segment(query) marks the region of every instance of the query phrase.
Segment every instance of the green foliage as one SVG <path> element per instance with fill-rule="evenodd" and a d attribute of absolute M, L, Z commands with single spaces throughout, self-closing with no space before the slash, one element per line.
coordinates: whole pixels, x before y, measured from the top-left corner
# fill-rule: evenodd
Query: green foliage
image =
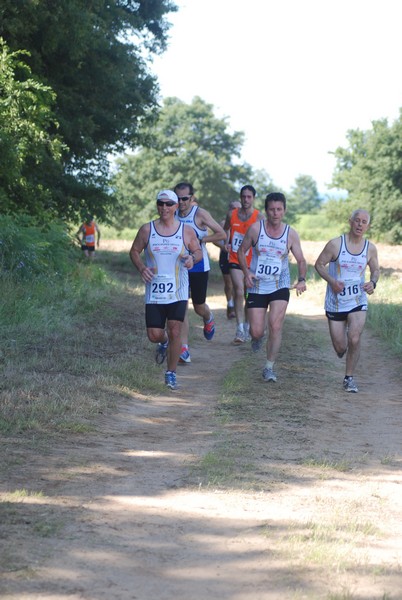
<path fill-rule="evenodd" d="M 11 277 L 21 279 L 31 279 L 39 276 L 49 279 L 55 276 L 60 276 L 74 269 L 79 254 L 66 230 L 65 225 L 60 222 L 54 222 L 45 226 L 38 226 L 34 218 L 24 215 L 16 217 L 0 215 L 0 278 Z"/>
<path fill-rule="evenodd" d="M 2 212 L 23 212 L 28 210 L 40 216 L 52 207 L 52 192 L 47 180 L 49 173 L 60 170 L 60 160 L 65 147 L 61 142 L 60 137 L 49 131 L 57 131 L 57 126 L 52 109 L 56 97 L 50 88 L 40 83 L 31 76 L 31 71 L 23 61 L 26 56 L 24 52 L 11 53 L 0 37 L 0 204 Z M 17 70 L 24 75 L 24 81 L 18 81 L 15 76 Z"/>
<path fill-rule="evenodd" d="M 402 357 L 402 281 L 396 276 L 388 276 L 382 275 L 374 295 L 370 297 L 370 304 L 368 312 L 368 323 L 378 336 L 382 338 L 397 356 Z"/>
<path fill-rule="evenodd" d="M 19 0 L 3 0 L 0 9 L 0 33 L 12 51 L 28 51 L 26 59 L 34 79 L 53 91 L 55 100 L 55 121 L 44 124 L 43 131 L 50 135 L 58 134 L 65 145 L 62 169 L 48 168 L 37 169 L 33 154 L 29 181 L 34 180 L 47 191 L 46 200 L 37 203 L 56 214 L 72 220 L 87 211 L 104 218 L 112 201 L 108 184 L 109 154 L 139 142 L 139 125 L 156 107 L 157 81 L 147 70 L 151 54 L 165 49 L 169 25 L 165 20 L 165 14 L 176 10 L 176 6 L 169 0 L 154 0 L 147 2 L 124 2 L 120 0 L 87 2 L 78 0 L 43 2 Z M 33 194 L 28 194 L 23 211 L 37 214 L 38 207 L 35 203 Z M 14 80 L 26 85 L 28 77 L 26 69 L 17 69 Z M 45 103 L 36 93 L 38 107 Z M 4 94 L 5 102 L 9 101 L 13 94 Z M 10 210 L 18 210 L 16 203 Z"/>
<path fill-rule="evenodd" d="M 227 119 L 214 117 L 213 107 L 197 96 L 189 105 L 176 98 L 166 98 L 157 120 L 151 128 L 145 128 L 144 135 L 147 139 L 147 147 L 142 146 L 135 155 L 125 157 L 118 162 L 119 170 L 115 178 L 115 187 L 119 205 L 115 215 L 115 226 L 135 226 L 153 217 L 156 210 L 155 200 L 157 191 L 164 188 L 172 188 L 180 181 L 188 181 L 192 183 L 201 205 L 212 213 L 217 220 L 226 214 L 229 201 L 238 198 L 240 186 L 251 181 L 253 177 L 251 168 L 248 164 L 235 163 L 234 159 L 240 156 L 244 133 L 238 132 L 229 133 Z"/>
<path fill-rule="evenodd" d="M 287 221 L 295 221 L 296 215 L 303 214 L 316 213 L 320 207 L 322 202 L 322 199 L 319 194 L 315 180 L 310 175 L 299 175 L 295 180 L 295 184 L 288 195 L 287 200 Z"/>
<path fill-rule="evenodd" d="M 316 241 L 327 241 L 340 235 L 343 232 L 338 223 L 331 220 L 328 217 L 325 209 L 323 208 L 316 214 L 301 214 L 297 215 L 294 225 L 301 239 L 301 240 Z M 345 232 L 348 228 L 346 222 L 345 224 Z"/>
<path fill-rule="evenodd" d="M 329 203 L 327 208 L 329 217 L 341 222 L 346 222 L 352 211 L 358 208 L 364 208 L 370 211 L 371 217 L 371 230 L 375 238 L 392 243 L 402 243 L 402 110 L 399 117 L 392 125 L 388 125 L 387 119 L 373 121 L 371 130 L 366 131 L 356 130 L 349 130 L 347 137 L 349 144 L 347 148 L 338 148 L 334 153 L 337 163 L 332 183 L 336 187 L 347 190 L 348 195 L 347 199 Z"/>
<path fill-rule="evenodd" d="M 280 192 L 284 193 L 284 191 L 275 185 L 272 179 L 266 171 L 262 169 L 256 169 L 253 173 L 252 180 L 252 184 L 255 189 L 257 193 L 256 196 L 255 207 L 264 212 L 265 200 L 267 194 L 273 192 Z"/>

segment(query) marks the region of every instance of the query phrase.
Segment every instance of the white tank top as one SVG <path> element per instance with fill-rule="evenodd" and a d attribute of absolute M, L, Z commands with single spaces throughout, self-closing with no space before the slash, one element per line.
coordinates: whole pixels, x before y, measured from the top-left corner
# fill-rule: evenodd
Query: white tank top
<path fill-rule="evenodd" d="M 188 270 L 184 267 L 183 259 L 189 252 L 184 243 L 183 233 L 184 225 L 178 223 L 178 229 L 174 234 L 167 236 L 163 236 L 158 233 L 155 227 L 154 220 L 150 224 L 150 233 L 147 245 L 144 250 L 145 264 L 154 271 L 154 277 L 151 283 L 146 283 L 145 296 L 145 302 L 148 304 L 167 304 L 183 300 L 188 300 L 189 285 L 188 282 Z"/>
<path fill-rule="evenodd" d="M 283 234 L 278 238 L 273 238 L 268 235 L 266 231 L 264 221 L 260 221 L 260 230 L 257 242 L 255 246 L 252 250 L 252 257 L 250 267 L 250 271 L 258 277 L 253 287 L 246 290 L 251 293 L 269 294 L 283 288 L 290 288 L 290 278 L 288 254 L 288 245 L 289 225 L 286 225 Z"/>
<path fill-rule="evenodd" d="M 204 272 L 210 270 L 210 265 L 209 258 L 207 250 L 206 245 L 202 243 L 202 239 L 209 234 L 207 228 L 201 229 L 196 225 L 195 220 L 196 213 L 198 209 L 198 206 L 193 206 L 188 215 L 184 216 L 180 216 L 178 212 L 176 212 L 176 218 L 181 222 L 191 226 L 195 231 L 201 247 L 203 256 L 202 255 L 202 260 L 195 264 L 193 268 L 188 271 L 192 273 L 197 272 Z"/>
<path fill-rule="evenodd" d="M 329 263 L 328 270 L 329 275 L 339 280 L 344 282 L 345 286 L 341 293 L 335 294 L 329 284 L 327 286 L 325 302 L 325 310 L 331 312 L 349 312 L 358 306 L 367 305 L 367 294 L 362 288 L 365 278 L 365 271 L 367 264 L 367 258 L 369 243 L 366 239 L 362 252 L 358 254 L 351 254 L 347 248 L 345 235 L 342 235 L 340 250 L 337 258 Z"/>

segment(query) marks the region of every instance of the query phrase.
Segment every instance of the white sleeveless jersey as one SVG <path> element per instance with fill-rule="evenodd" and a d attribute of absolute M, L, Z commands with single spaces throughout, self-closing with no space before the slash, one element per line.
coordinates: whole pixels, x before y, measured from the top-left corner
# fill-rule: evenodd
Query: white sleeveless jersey
<path fill-rule="evenodd" d="M 250 293 L 265 294 L 272 293 L 279 289 L 286 288 L 290 288 L 290 278 L 288 254 L 288 245 L 289 225 L 286 225 L 283 234 L 278 238 L 271 238 L 266 231 L 264 221 L 260 221 L 260 230 L 257 242 L 255 246 L 252 250 L 252 257 L 250 266 L 250 270 L 257 278 L 253 287 L 246 290 Z"/>
<path fill-rule="evenodd" d="M 367 259 L 369 243 L 366 239 L 362 252 L 359 254 L 351 254 L 347 248 L 345 235 L 342 235 L 340 250 L 337 259 L 329 263 L 328 270 L 329 275 L 337 279 L 344 282 L 345 286 L 341 293 L 335 294 L 329 284 L 327 286 L 325 302 L 325 310 L 329 312 L 348 312 L 359 306 L 367 305 L 367 294 L 362 288 L 365 278 L 365 271 L 367 264 Z"/>
<path fill-rule="evenodd" d="M 210 265 L 209 258 L 207 250 L 206 245 L 202 243 L 202 239 L 208 235 L 208 229 L 201 229 L 196 225 L 195 221 L 196 213 L 198 209 L 198 206 L 193 206 L 188 215 L 184 216 L 180 216 L 178 212 L 176 212 L 176 219 L 183 223 L 191 226 L 194 230 L 199 240 L 203 255 L 202 260 L 195 264 L 189 271 L 190 273 L 201 272 L 205 272 L 210 270 Z"/>
<path fill-rule="evenodd" d="M 178 228 L 176 232 L 169 236 L 163 236 L 158 233 L 155 227 L 154 220 L 150 224 L 150 233 L 147 245 L 144 250 L 145 263 L 147 267 L 151 268 L 154 273 L 153 279 L 150 283 L 146 283 L 145 296 L 145 300 L 146 304 L 167 304 L 183 300 L 188 300 L 189 293 L 188 270 L 183 263 L 183 258 L 188 254 L 188 250 L 184 242 L 184 224 L 178 224 Z"/>

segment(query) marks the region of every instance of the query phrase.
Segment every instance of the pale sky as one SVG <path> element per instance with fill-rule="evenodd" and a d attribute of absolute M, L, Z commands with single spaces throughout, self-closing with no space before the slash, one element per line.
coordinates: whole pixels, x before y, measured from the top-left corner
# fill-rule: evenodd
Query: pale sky
<path fill-rule="evenodd" d="M 189 104 L 195 95 L 213 105 L 216 117 L 227 117 L 230 129 L 243 131 L 246 135 L 241 158 L 257 169 L 265 169 L 277 185 L 288 192 L 299 174 L 307 174 L 314 178 L 322 195 L 327 193 L 336 160 L 328 153 L 340 146 L 346 146 L 347 129 L 370 129 L 372 120 L 387 118 L 390 124 L 398 117 L 402 101 L 402 0 L 175 0 L 179 8 L 179 13 L 168 15 L 172 24 L 168 50 L 151 65 L 152 72 L 158 77 L 162 97 L 175 96 Z"/>

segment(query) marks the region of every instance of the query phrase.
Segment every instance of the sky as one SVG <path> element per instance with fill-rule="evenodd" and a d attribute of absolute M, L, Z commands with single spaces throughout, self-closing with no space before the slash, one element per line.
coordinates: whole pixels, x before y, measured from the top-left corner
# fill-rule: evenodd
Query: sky
<path fill-rule="evenodd" d="M 214 114 L 219 118 L 226 117 L 230 131 L 244 131 L 245 137 L 241 159 L 258 169 L 264 169 L 278 187 L 289 192 L 299 174 L 310 175 L 316 182 L 320 193 L 325 196 L 335 193 L 329 188 L 336 161 L 331 153 L 339 146 L 347 147 L 346 133 L 350 129 L 370 129 L 373 120 L 387 118 L 390 124 L 399 117 L 399 110 L 402 105 L 402 0 L 174 0 L 180 11 L 167 16 L 171 25 L 168 50 L 152 62 L 151 70 L 158 78 L 162 97 L 174 96 L 189 104 L 196 95 L 214 106 Z"/>

